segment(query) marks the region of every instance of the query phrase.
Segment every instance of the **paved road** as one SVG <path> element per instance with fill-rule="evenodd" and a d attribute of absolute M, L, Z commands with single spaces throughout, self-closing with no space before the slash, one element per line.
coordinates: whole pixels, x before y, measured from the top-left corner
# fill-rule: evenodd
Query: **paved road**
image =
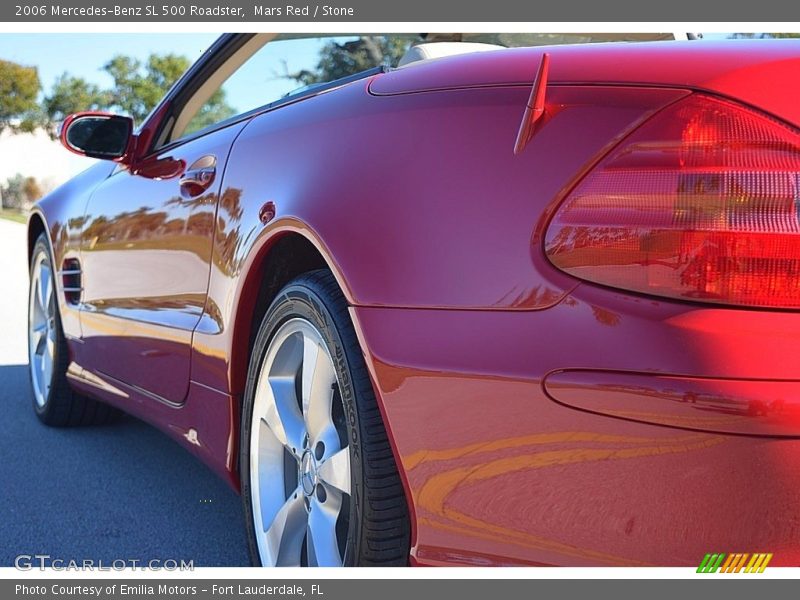
<path fill-rule="evenodd" d="M 196 566 L 243 566 L 248 564 L 239 499 L 233 492 L 172 440 L 138 420 L 127 417 L 108 427 L 58 430 L 40 425 L 32 410 L 26 361 L 26 316 L 27 274 L 24 226 L 0 219 L 0 269 L 4 282 L 0 290 L 0 508 L 0 566 L 11 566 L 16 555 L 41 553 L 68 560 L 162 559 L 193 560 Z"/>

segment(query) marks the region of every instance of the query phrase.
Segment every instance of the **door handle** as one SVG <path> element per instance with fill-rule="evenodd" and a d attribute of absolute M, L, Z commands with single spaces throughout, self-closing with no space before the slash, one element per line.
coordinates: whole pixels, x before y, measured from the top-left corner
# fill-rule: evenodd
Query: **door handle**
<path fill-rule="evenodd" d="M 216 172 L 216 157 L 209 155 L 201 158 L 194 162 L 184 173 L 181 177 L 179 182 L 182 195 L 189 197 L 194 197 L 199 195 L 206 191 L 214 181 Z"/>

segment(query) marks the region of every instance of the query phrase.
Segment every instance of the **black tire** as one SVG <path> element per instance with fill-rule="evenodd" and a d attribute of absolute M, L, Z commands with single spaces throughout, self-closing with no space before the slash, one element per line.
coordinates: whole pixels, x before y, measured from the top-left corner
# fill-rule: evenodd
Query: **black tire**
<path fill-rule="evenodd" d="M 300 276 L 289 283 L 279 292 L 266 313 L 256 336 L 250 362 L 242 412 L 240 444 L 240 466 L 242 497 L 250 556 L 254 566 L 262 566 L 255 536 L 250 476 L 250 454 L 251 420 L 258 375 L 270 343 L 277 330 L 289 319 L 303 318 L 317 329 L 328 347 L 338 379 L 343 407 L 349 423 L 348 431 L 350 454 L 351 481 L 350 514 L 346 548 L 343 560 L 344 566 L 407 566 L 410 543 L 410 524 L 405 494 L 364 360 L 348 311 L 348 306 L 332 274 L 326 270 L 317 270 Z"/>
<path fill-rule="evenodd" d="M 60 312 L 56 306 L 54 319 L 55 323 L 54 332 L 55 336 L 53 366 L 50 386 L 41 406 L 37 402 L 35 396 L 32 392 L 32 402 L 37 417 L 48 426 L 61 427 L 96 425 L 106 424 L 116 419 L 120 414 L 118 410 L 106 404 L 88 398 L 74 391 L 69 384 L 66 375 L 69 359 L 69 351 L 60 320 Z M 30 280 L 33 281 L 34 268 L 40 255 L 49 268 L 53 277 L 51 284 L 55 283 L 55 270 L 46 234 L 42 233 L 35 243 L 31 259 Z M 34 292 L 32 284 L 29 288 L 29 326 L 31 317 L 30 310 L 30 295 Z M 33 389 L 33 372 L 31 368 L 31 384 Z M 57 304 L 57 296 L 54 291 L 54 300 Z"/>

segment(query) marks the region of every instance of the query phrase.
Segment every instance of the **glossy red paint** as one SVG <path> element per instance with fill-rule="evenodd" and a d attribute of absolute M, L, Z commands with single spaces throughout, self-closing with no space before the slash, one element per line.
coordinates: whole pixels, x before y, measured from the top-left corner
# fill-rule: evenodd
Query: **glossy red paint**
<path fill-rule="evenodd" d="M 192 335 L 200 320 L 208 317 L 205 309 L 220 181 L 193 196 L 183 194 L 183 176 L 201 159 L 222 172 L 233 141 L 245 124 L 239 123 L 138 162 L 136 175 L 125 169 L 118 170 L 95 189 L 86 207 L 80 255 L 83 274 L 83 292 L 81 302 L 82 353 L 89 357 L 93 370 L 117 381 L 132 384 L 172 404 L 184 403 L 189 385 Z M 166 164 L 175 175 L 164 178 L 160 164 Z M 158 172 L 160 177 L 146 177 L 150 170 Z M 121 336 L 120 323 L 126 323 Z"/>
<path fill-rule="evenodd" d="M 588 170 L 651 115 L 699 89 L 757 107 L 797 126 L 798 43 L 735 42 L 552 48 L 546 112 L 522 155 L 512 151 L 542 49 L 486 52 L 399 70 L 270 110 L 152 155 L 147 149 L 167 111 L 163 104 L 138 133 L 137 157 L 128 171 L 99 164 L 41 201 L 31 222 L 32 238 L 39 227 L 49 232 L 57 265 L 70 257 L 84 265 L 85 292 L 80 305 L 69 305 L 59 289 L 59 303 L 72 354 L 71 379 L 78 388 L 158 425 L 235 485 L 238 408 L 253 328 L 265 302 L 263 276 L 287 239 L 331 269 L 351 306 L 351 311 L 407 490 L 414 526 L 413 564 L 695 565 L 709 549 L 764 548 L 774 553 L 773 565 L 800 564 L 800 442 L 793 429 L 761 415 L 741 415 L 737 431 L 685 424 L 686 413 L 635 419 L 606 414 L 620 409 L 616 395 L 609 403 L 601 386 L 624 386 L 626 402 L 654 402 L 643 381 L 725 381 L 725 393 L 771 396 L 775 387 L 800 381 L 800 314 L 710 307 L 633 295 L 581 283 L 552 267 L 542 253 L 543 232 L 556 206 Z M 189 208 L 180 194 L 180 178 L 187 166 L 208 153 L 225 161 L 211 190 Z M 179 224 L 191 235 L 171 236 L 154 222 Z M 170 264 L 187 277 L 159 278 Z M 264 224 L 262 207 L 272 201 L 274 216 Z M 562 379 L 573 372 L 597 374 L 590 378 Z"/>
<path fill-rule="evenodd" d="M 546 375 L 568 365 L 602 370 L 639 369 L 650 374 L 673 373 L 752 377 L 772 373 L 776 378 L 796 370 L 798 315 L 768 315 L 747 311 L 706 311 L 580 287 L 556 306 L 544 311 L 456 311 L 355 308 L 377 383 L 415 506 L 417 533 L 413 556 L 422 564 L 689 565 L 706 546 L 737 547 L 745 545 L 780 548 L 781 565 L 797 565 L 800 558 L 793 518 L 800 482 L 800 439 L 719 434 L 711 430 L 648 424 L 594 414 L 555 403 L 543 390 Z M 637 400 L 652 401 L 645 392 Z M 591 401 L 594 389 L 581 400 Z"/>
<path fill-rule="evenodd" d="M 628 43 L 560 46 L 547 48 L 522 48 L 503 51 L 503 60 L 490 53 L 457 56 L 445 61 L 433 61 L 418 68 L 394 71 L 376 80 L 371 87 L 371 92 L 379 95 L 482 86 L 515 85 L 530 85 L 545 49 L 551 56 L 548 78 L 550 85 L 591 83 L 595 84 L 673 86 L 707 91 L 737 99 L 800 126 L 800 108 L 794 100 L 800 92 L 800 83 L 792 76 L 800 65 L 796 42 L 768 41 L 762 45 L 750 43 L 740 44 L 738 40 L 702 41 L 702 48 L 694 42 L 658 42 L 632 45 Z"/>
<path fill-rule="evenodd" d="M 543 383 L 545 393 L 553 400 L 563 405 L 617 418 L 699 431 L 753 435 L 768 437 L 800 437 L 800 381 L 786 381 L 678 376 L 663 374 L 586 370 L 563 370 L 548 374 Z"/>

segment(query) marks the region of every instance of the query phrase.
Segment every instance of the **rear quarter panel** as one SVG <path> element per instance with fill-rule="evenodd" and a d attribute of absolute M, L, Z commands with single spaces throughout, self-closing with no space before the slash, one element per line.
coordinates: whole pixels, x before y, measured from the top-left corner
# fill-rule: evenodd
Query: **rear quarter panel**
<path fill-rule="evenodd" d="M 415 528 L 412 555 L 419 564 L 685 565 L 699 562 L 704 553 L 755 545 L 751 551 L 775 551 L 778 565 L 797 561 L 797 442 L 727 436 L 622 421 L 581 412 L 553 403 L 541 387 L 549 371 L 568 367 L 655 370 L 728 376 L 748 362 L 748 351 L 715 353 L 733 339 L 720 321 L 720 329 L 676 335 L 673 316 L 693 312 L 694 308 L 644 300 L 583 286 L 555 271 L 543 257 L 539 240 L 553 207 L 594 161 L 653 112 L 687 94 L 682 89 L 557 85 L 548 90 L 548 116 L 521 157 L 511 152 L 530 87 L 516 86 L 371 96 L 361 83 L 259 116 L 250 123 L 235 144 L 223 183 L 208 304 L 215 310 L 215 327 L 196 332 L 194 376 L 200 383 L 240 395 L 244 384 L 243 369 L 229 362 L 237 342 L 233 329 L 250 316 L 242 297 L 249 271 L 285 233 L 305 235 L 325 257 L 346 294 L 409 495 Z M 275 204 L 275 218 L 263 225 L 258 212 L 267 201 Z M 774 378 L 775 350 L 757 364 Z"/>
<path fill-rule="evenodd" d="M 358 306 L 485 310 L 539 310 L 555 305 L 576 283 L 550 266 L 542 257 L 535 237 L 551 205 L 597 156 L 652 112 L 686 94 L 684 90 L 590 86 L 555 86 L 548 91 L 549 113 L 522 156 L 513 156 L 514 142 L 530 89 L 522 86 L 430 92 L 383 97 L 370 96 L 366 82 L 359 83 L 260 115 L 247 126 L 235 143 L 224 178 L 216 233 L 209 299 L 216 316 L 215 325 L 195 334 L 195 378 L 207 385 L 241 394 L 244 381 L 226 361 L 233 351 L 233 329 L 248 268 L 276 237 L 289 231 L 303 234 L 317 246 L 335 273 L 349 302 Z M 275 218 L 265 226 L 258 217 L 265 202 L 275 203 Z"/>

